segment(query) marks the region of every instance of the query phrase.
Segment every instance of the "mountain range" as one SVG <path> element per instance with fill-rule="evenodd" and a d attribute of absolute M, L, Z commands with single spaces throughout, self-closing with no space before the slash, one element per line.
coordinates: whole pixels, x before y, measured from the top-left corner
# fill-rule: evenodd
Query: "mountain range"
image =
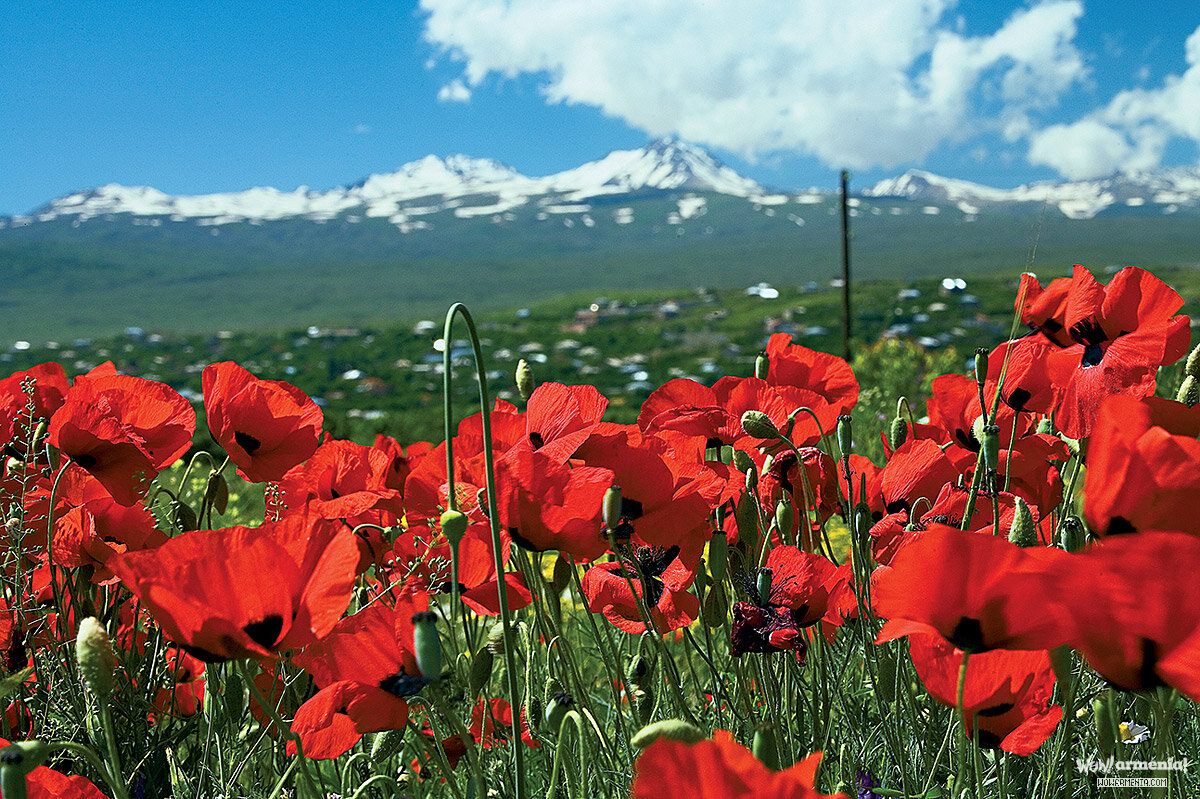
<path fill-rule="evenodd" d="M 303 187 L 287 192 L 265 186 L 238 192 L 176 197 L 151 188 L 112 184 L 78 191 L 56 198 L 27 215 L 0 221 L 0 226 L 21 226 L 63 219 L 79 222 L 125 214 L 135 218 L 218 225 L 240 222 L 262 223 L 295 217 L 324 223 L 342 216 L 386 219 L 404 233 L 429 228 L 428 216 L 446 210 L 461 218 L 483 217 L 495 220 L 519 208 L 532 207 L 542 214 L 582 214 L 597 202 L 611 202 L 614 198 L 667 192 L 696 194 L 681 198 L 676 213 L 684 219 L 703 210 L 705 193 L 744 198 L 755 205 L 814 204 L 831 196 L 818 188 L 794 193 L 768 189 L 727 167 L 700 148 L 674 139 L 658 139 L 637 150 L 615 151 L 601 159 L 547 177 L 529 177 L 493 160 L 458 155 L 442 158 L 430 155 L 390 173 L 375 174 L 350 185 L 319 192 Z M 1003 190 L 913 169 L 860 191 L 858 203 L 903 200 L 932 206 L 949 205 L 970 216 L 1001 206 L 1032 204 L 1055 208 L 1069 219 L 1084 219 L 1134 208 L 1168 214 L 1200 208 L 1200 168 L 1180 168 L 1119 174 L 1099 180 L 1036 183 Z"/>

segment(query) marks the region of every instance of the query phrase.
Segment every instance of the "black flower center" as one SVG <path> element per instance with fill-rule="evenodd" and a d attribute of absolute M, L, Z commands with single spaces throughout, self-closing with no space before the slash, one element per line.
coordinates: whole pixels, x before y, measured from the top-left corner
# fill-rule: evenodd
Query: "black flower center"
<path fill-rule="evenodd" d="M 990 648 L 985 645 L 981 622 L 977 619 L 962 616 L 956 625 L 949 639 L 952 644 L 966 653 L 975 654 L 986 651 Z"/>
<path fill-rule="evenodd" d="M 270 615 L 259 621 L 250 623 L 244 626 L 243 630 L 252 641 L 265 649 L 271 649 L 278 640 L 283 628 L 284 619 L 278 615 Z"/>
<path fill-rule="evenodd" d="M 235 443 L 244 450 L 247 454 L 252 455 L 261 447 L 261 442 L 256 438 L 246 433 L 239 431 L 235 431 L 234 436 Z"/>

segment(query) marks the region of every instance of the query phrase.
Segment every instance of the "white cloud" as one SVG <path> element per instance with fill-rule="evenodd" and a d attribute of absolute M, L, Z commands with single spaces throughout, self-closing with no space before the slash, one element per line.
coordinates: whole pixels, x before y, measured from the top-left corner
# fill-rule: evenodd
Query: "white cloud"
<path fill-rule="evenodd" d="M 1152 168 L 1161 165 L 1166 146 L 1174 139 L 1184 139 L 1200 144 L 1200 26 L 1187 38 L 1185 54 L 1188 66 L 1183 75 L 1169 75 L 1157 89 L 1139 88 L 1120 92 L 1104 107 L 1070 124 L 1052 126 L 1030 136 L 1029 159 L 1031 163 L 1050 166 L 1069 178 L 1077 179 L 1103 176 L 1113 172 Z"/>
<path fill-rule="evenodd" d="M 471 89 L 466 86 L 461 79 L 456 79 L 451 82 L 441 87 L 438 92 L 437 96 L 438 102 L 467 102 L 471 99 L 472 93 Z"/>
<path fill-rule="evenodd" d="M 603 0 L 420 0 L 426 19 L 425 37 L 462 63 L 464 85 L 477 86 L 490 76 L 545 75 L 543 90 L 549 101 L 592 105 L 654 136 L 673 135 L 753 156 L 783 150 L 812 153 L 832 165 L 853 167 L 892 166 L 920 159 L 945 141 L 965 139 L 981 131 L 1020 127 L 1031 110 L 1053 104 L 1061 93 L 1084 74 L 1084 65 L 1072 42 L 1082 9 L 1081 0 L 1045 0 L 1013 14 L 997 32 L 970 38 L 948 13 L 955 0 L 790 0 Z"/>
<path fill-rule="evenodd" d="M 370 125 L 360 123 L 355 125 L 353 129 L 353 132 L 358 135 L 363 135 L 370 134 L 373 130 Z"/>

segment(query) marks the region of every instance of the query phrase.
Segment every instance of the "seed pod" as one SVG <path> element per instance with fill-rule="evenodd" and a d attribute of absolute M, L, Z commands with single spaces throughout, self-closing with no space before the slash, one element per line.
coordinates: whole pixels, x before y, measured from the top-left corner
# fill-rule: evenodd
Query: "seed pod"
<path fill-rule="evenodd" d="M 114 687 L 114 676 L 117 663 L 107 631 L 96 617 L 88 617 L 81 622 L 76 642 L 76 656 L 80 674 L 94 695 L 103 702 L 111 697 Z"/>
<path fill-rule="evenodd" d="M 716 584 L 707 594 L 701 610 L 701 619 L 708 628 L 713 629 L 723 625 L 728 613 L 728 603 L 723 584 Z"/>
<path fill-rule="evenodd" d="M 1037 529 L 1028 505 L 1019 495 L 1015 500 L 1014 514 L 1008 537 L 1010 542 L 1020 547 L 1031 547 L 1039 545 Z"/>
<path fill-rule="evenodd" d="M 707 734 L 700 728 L 688 722 L 678 719 L 664 719 L 642 728 L 631 738 L 631 742 L 637 749 L 645 749 L 659 739 L 665 739 L 677 741 L 689 744 L 695 744 L 708 738 Z"/>
<path fill-rule="evenodd" d="M 995 425 L 987 425 L 982 428 L 981 447 L 985 469 L 990 473 L 994 473 L 998 470 L 1000 445 L 999 427 Z"/>
<path fill-rule="evenodd" d="M 981 386 L 985 384 L 988 371 L 988 361 L 989 351 L 985 348 L 977 348 L 975 352 L 974 364 L 974 368 L 977 384 Z"/>
<path fill-rule="evenodd" d="M 613 484 L 606 491 L 603 498 L 603 520 L 606 530 L 614 532 L 620 521 L 623 502 L 620 485 Z"/>
<path fill-rule="evenodd" d="M 404 733 L 403 729 L 381 731 L 375 735 L 372 744 L 370 755 L 372 760 L 377 764 L 399 752 L 403 745 Z"/>
<path fill-rule="evenodd" d="M 741 420 L 741 425 L 744 431 L 751 436 L 762 439 L 777 439 L 782 435 L 775 425 L 765 413 L 755 410 L 750 410 L 743 413 Z"/>
<path fill-rule="evenodd" d="M 494 656 L 488 645 L 484 645 L 475 654 L 471 661 L 468 679 L 468 686 L 470 697 L 475 697 L 489 680 L 494 666 Z"/>
<path fill-rule="evenodd" d="M 466 533 L 468 525 L 468 519 L 465 514 L 455 509 L 445 510 L 441 516 L 440 521 L 442 532 L 453 547 L 457 547 Z"/>
<path fill-rule="evenodd" d="M 423 677 L 430 680 L 438 680 L 441 675 L 443 658 L 440 637 L 436 625 L 437 617 L 433 612 L 425 611 L 413 615 L 412 620 L 414 632 L 414 649 L 418 667 Z"/>
<path fill-rule="evenodd" d="M 518 391 L 523 399 L 527 401 L 533 392 L 534 388 L 534 379 L 532 370 L 525 359 L 520 359 L 515 370 L 515 380 Z"/>
<path fill-rule="evenodd" d="M 849 415 L 842 415 L 837 418 L 837 426 L 836 430 L 837 440 L 841 457 L 844 458 L 851 453 L 853 437 L 852 432 L 852 417 Z"/>

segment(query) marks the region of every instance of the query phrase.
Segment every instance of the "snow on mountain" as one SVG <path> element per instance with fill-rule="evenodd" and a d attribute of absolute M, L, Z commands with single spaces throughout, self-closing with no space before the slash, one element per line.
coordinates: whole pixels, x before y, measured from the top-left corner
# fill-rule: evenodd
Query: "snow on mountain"
<path fill-rule="evenodd" d="M 1068 182 L 1040 182 L 1009 189 L 998 189 L 960 180 L 950 179 L 919 170 L 911 170 L 897 177 L 884 180 L 862 193 L 866 197 L 901 197 L 915 201 L 956 203 L 960 206 L 994 203 L 1044 203 L 1057 207 L 1067 218 L 1080 219 L 1090 218 L 1111 206 L 1122 204 L 1128 207 L 1136 207 L 1149 203 L 1165 206 L 1164 212 L 1173 214 L 1178 204 L 1200 202 L 1200 168 L 1174 168 L 1159 170 L 1121 173 L 1102 179 Z"/>
<path fill-rule="evenodd" d="M 96 216 L 127 213 L 137 216 L 166 216 L 176 220 L 193 219 L 206 225 L 245 220 L 264 221 L 296 216 L 325 221 L 351 209 L 363 208 L 366 216 L 387 218 L 398 225 L 406 224 L 411 216 L 453 208 L 459 217 L 483 216 L 512 210 L 539 196 L 550 202 L 570 205 L 591 197 L 648 190 L 678 190 L 711 191 L 745 197 L 761 196 L 763 189 L 696 147 L 665 138 L 638 150 L 616 151 L 597 161 L 542 178 L 527 177 L 496 161 L 456 155 L 444 159 L 430 155 L 390 173 L 372 175 L 355 184 L 322 192 L 310 191 L 306 186 L 287 193 L 271 188 L 256 188 L 241 192 L 191 196 L 173 196 L 149 187 L 129 187 L 113 184 L 57 198 L 31 215 L 39 222 L 69 215 L 83 221 Z M 478 197 L 483 201 L 473 205 L 463 198 Z M 421 207 L 411 207 L 412 202 L 421 201 Z"/>

